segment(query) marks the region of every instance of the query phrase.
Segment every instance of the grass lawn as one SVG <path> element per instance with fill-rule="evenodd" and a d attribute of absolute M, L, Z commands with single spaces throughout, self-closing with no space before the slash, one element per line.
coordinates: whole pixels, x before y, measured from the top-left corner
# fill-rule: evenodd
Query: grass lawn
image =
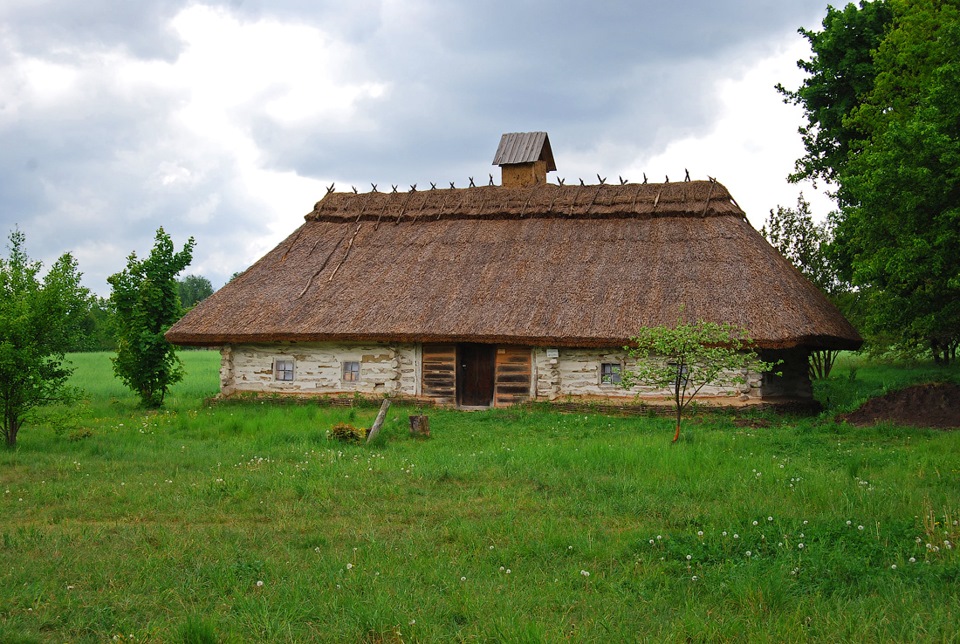
<path fill-rule="evenodd" d="M 183 352 L 188 374 L 159 413 L 143 410 L 112 376 L 108 354 L 76 354 L 74 383 L 88 392 L 78 405 L 43 410 L 21 433 L 16 451 L 0 450 L 0 641 L 299 642 L 749 640 L 960 641 L 960 433 L 882 426 L 866 429 L 834 424 L 829 418 L 762 417 L 746 424 L 722 413 L 689 418 L 676 445 L 670 418 L 623 418 L 532 409 L 463 413 L 430 409 L 431 440 L 410 439 L 406 417 L 415 410 L 393 406 L 380 442 L 371 448 L 329 441 L 325 432 L 337 421 L 369 426 L 378 410 L 248 402 L 203 405 L 218 388 L 216 352 Z M 866 397 L 914 381 L 958 377 L 958 370 L 878 365 L 847 359 L 817 395 L 833 409 L 850 409 Z"/>

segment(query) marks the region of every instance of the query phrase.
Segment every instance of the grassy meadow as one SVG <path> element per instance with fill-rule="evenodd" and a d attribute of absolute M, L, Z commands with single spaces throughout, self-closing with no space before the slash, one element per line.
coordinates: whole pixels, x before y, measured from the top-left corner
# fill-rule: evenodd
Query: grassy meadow
<path fill-rule="evenodd" d="M 415 409 L 392 406 L 381 438 L 373 447 L 329 441 L 326 431 L 338 421 L 370 426 L 377 407 L 342 408 L 254 401 L 204 404 L 217 390 L 218 353 L 183 352 L 188 373 L 159 412 L 145 411 L 112 376 L 108 354 L 74 354 L 74 383 L 86 392 L 76 405 L 42 410 L 21 432 L 16 451 L 0 450 L 0 642 L 348 642 L 744 640 L 960 641 L 960 433 L 881 426 L 865 429 L 835 424 L 829 414 L 811 418 L 705 414 L 686 420 L 681 441 L 673 446 L 671 419 L 557 413 L 541 407 L 468 413 L 429 409 L 432 439 L 410 438 L 407 418 Z M 851 409 L 867 397 L 913 381 L 960 378 L 957 369 L 879 365 L 848 358 L 817 394 L 831 409 Z"/>

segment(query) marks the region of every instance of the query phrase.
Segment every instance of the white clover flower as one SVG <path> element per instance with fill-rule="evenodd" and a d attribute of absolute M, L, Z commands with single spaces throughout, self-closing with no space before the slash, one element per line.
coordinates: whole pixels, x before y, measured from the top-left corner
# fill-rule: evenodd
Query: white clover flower
<path fill-rule="evenodd" d="M 352 563 L 347 563 L 346 565 L 346 569 L 349 570 L 350 570 L 354 567 Z"/>
<path fill-rule="evenodd" d="M 747 550 L 745 554 L 746 554 L 747 557 L 751 557 L 752 555 L 752 551 Z"/>
<path fill-rule="evenodd" d="M 851 520 L 847 520 L 846 523 L 847 526 L 851 526 L 852 525 L 852 521 Z"/>
<path fill-rule="evenodd" d="M 262 587 L 264 584 L 265 583 L 261 580 L 259 580 L 256 582 L 256 586 L 258 587 Z"/>
<path fill-rule="evenodd" d="M 686 558 L 688 561 L 692 559 L 692 555 L 688 554 L 687 556 L 686 554 Z"/>
<path fill-rule="evenodd" d="M 511 574 L 511 569 L 507 568 L 505 572 L 507 573 L 505 574 Z"/>
<path fill-rule="evenodd" d="M 652 545 L 656 544 L 655 543 L 654 539 L 650 539 L 649 542 Z"/>
<path fill-rule="evenodd" d="M 466 581 L 466 577 L 465 576 L 461 576 L 460 580 L 461 582 L 465 582 Z"/>
<path fill-rule="evenodd" d="M 701 530 L 697 532 L 698 537 L 699 536 L 702 537 L 704 533 L 703 532 L 702 530 Z"/>
<path fill-rule="evenodd" d="M 773 517 L 772 516 L 768 516 L 767 518 L 768 522 L 772 522 L 773 521 Z"/>
<path fill-rule="evenodd" d="M 753 526 L 757 526 L 759 521 L 755 520 L 752 522 Z"/>
<path fill-rule="evenodd" d="M 859 524 L 857 529 L 860 531 L 862 531 L 864 530 L 864 526 Z"/>
<path fill-rule="evenodd" d="M 916 558 L 914 557 L 910 557 L 909 560 L 910 563 L 914 563 L 916 562 Z"/>
<path fill-rule="evenodd" d="M 500 566 L 499 570 L 502 572 L 506 569 L 505 568 L 504 566 Z"/>
<path fill-rule="evenodd" d="M 589 577 L 590 575 L 590 573 L 586 570 L 582 570 L 581 569 L 580 574 L 585 577 Z"/>
<path fill-rule="evenodd" d="M 691 579 L 692 581 L 696 581 L 698 580 L 698 576 L 697 575 L 693 575 Z"/>
<path fill-rule="evenodd" d="M 897 565 L 896 564 L 892 564 L 891 567 L 891 569 L 897 569 Z"/>
<path fill-rule="evenodd" d="M 736 533 L 734 533 L 733 538 L 735 539 L 739 539 L 739 535 Z"/>
<path fill-rule="evenodd" d="M 416 624 L 416 620 L 415 619 L 411 619 L 409 622 L 409 626 L 410 624 L 411 626 Z"/>

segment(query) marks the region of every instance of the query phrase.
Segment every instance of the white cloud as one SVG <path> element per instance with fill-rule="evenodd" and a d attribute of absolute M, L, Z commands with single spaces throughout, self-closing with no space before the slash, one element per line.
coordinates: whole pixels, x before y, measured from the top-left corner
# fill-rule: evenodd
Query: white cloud
<path fill-rule="evenodd" d="M 736 77 L 718 79 L 713 87 L 704 87 L 703 91 L 715 94 L 717 115 L 709 131 L 672 140 L 663 150 L 636 160 L 627 171 L 633 177 L 647 171 L 651 181 L 663 181 L 666 174 L 674 181 L 683 179 L 684 168 L 689 169 L 694 180 L 713 176 L 728 188 L 755 227 L 760 229 L 769 211 L 779 205 L 793 207 L 801 190 L 812 206 L 815 216 L 822 218 L 834 207 L 832 201 L 808 184 L 790 185 L 785 178 L 793 171 L 793 161 L 805 153 L 796 128 L 803 122 L 800 107 L 785 104 L 773 87 L 779 82 L 788 87 L 798 85 L 801 77 L 795 61 L 810 55 L 806 44 L 801 41 L 789 46 L 782 46 L 771 55 L 754 62 Z"/>

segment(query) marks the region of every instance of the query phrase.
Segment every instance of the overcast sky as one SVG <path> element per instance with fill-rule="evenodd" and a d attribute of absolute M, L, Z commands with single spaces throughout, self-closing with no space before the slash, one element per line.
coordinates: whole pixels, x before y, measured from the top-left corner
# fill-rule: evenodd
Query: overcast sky
<path fill-rule="evenodd" d="M 501 132 L 547 130 L 561 178 L 596 182 L 596 176 L 657 181 L 714 176 L 727 187 L 758 229 L 771 208 L 795 205 L 800 190 L 815 198 L 814 188 L 785 182 L 801 150 L 799 109 L 783 104 L 773 87 L 778 81 L 795 88 L 802 78 L 794 63 L 809 54 L 796 28 L 819 26 L 827 8 L 824 0 L 689 0 L 683 3 L 618 0 L 489 0 L 479 3 L 432 0 L 232 0 L 222 3 L 175 0 L 4 0 L 0 5 L 0 220 L 4 239 L 16 225 L 26 234 L 28 254 L 48 265 L 63 252 L 73 251 L 89 289 L 108 295 L 106 276 L 122 269 L 131 250 L 146 255 L 159 225 L 171 233 L 178 248 L 191 234 L 198 241 L 189 273 L 207 276 L 217 288 L 295 229 L 332 182 L 340 189 L 439 184 L 466 186 L 470 175 L 483 182 L 500 171 L 491 164 Z M 830 201 L 812 198 L 819 217 L 827 213 Z"/>

